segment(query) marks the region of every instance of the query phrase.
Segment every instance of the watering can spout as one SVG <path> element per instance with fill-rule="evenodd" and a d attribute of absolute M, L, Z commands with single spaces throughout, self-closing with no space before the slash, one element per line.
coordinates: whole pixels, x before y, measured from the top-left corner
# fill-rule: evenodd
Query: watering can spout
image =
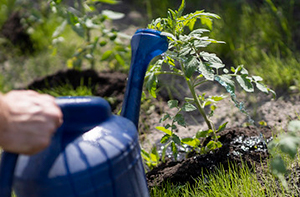
<path fill-rule="evenodd" d="M 148 29 L 139 29 L 132 38 L 131 43 L 132 52 L 131 63 L 127 85 L 123 103 L 121 114 L 124 117 L 132 121 L 138 129 L 139 114 L 141 99 L 141 95 L 143 86 L 144 78 L 149 63 L 154 57 L 163 53 L 168 49 L 168 42 L 167 37 L 163 36 L 159 31 Z"/>

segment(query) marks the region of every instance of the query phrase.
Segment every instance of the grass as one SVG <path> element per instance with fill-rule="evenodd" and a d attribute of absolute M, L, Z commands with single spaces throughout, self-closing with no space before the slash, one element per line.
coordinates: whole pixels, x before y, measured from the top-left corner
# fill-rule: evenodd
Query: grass
<path fill-rule="evenodd" d="M 282 184 L 277 181 L 271 174 L 264 173 L 259 175 L 262 176 L 259 178 L 255 171 L 251 171 L 247 166 L 237 167 L 236 165 L 232 165 L 227 172 L 222 167 L 215 173 L 209 173 L 196 180 L 195 186 L 188 183 L 182 186 L 173 186 L 170 184 L 166 184 L 161 188 L 155 187 L 150 190 L 151 196 L 156 197 L 213 197 L 211 196 L 220 197 L 250 197 L 257 196 L 255 197 L 276 196 L 298 196 L 290 190 L 285 190 Z"/>

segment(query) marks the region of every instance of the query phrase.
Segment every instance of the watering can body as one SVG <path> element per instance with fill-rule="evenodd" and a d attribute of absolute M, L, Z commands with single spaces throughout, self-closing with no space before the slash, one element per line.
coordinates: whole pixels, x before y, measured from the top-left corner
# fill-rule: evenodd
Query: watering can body
<path fill-rule="evenodd" d="M 51 144 L 47 149 L 36 155 L 32 156 L 21 155 L 18 159 L 14 174 L 14 181 L 13 186 L 17 196 L 24 197 L 53 197 L 57 196 L 72 197 L 83 197 L 104 196 L 109 197 L 120 196 L 148 196 L 147 185 L 144 177 L 137 132 L 135 125 L 129 120 L 121 116 L 116 116 L 111 114 L 109 105 L 101 98 L 86 97 L 75 97 L 70 98 L 63 98 L 56 100 L 64 113 L 64 124 L 56 133 Z M 99 112 L 102 114 L 99 119 Z M 90 129 L 86 133 L 85 129 Z"/>
<path fill-rule="evenodd" d="M 20 155 L 3 152 L 0 167 L 0 197 L 7 197 L 11 196 L 11 187 L 18 197 L 119 197 L 148 197 L 149 193 L 147 187 L 138 140 L 138 120 L 143 80 L 148 65 L 152 58 L 166 51 L 168 47 L 167 39 L 156 30 L 137 30 L 131 41 L 132 51 L 132 60 L 122 109 L 121 116 L 112 115 L 109 104 L 104 99 L 97 97 L 63 97 L 55 99 L 62 110 L 64 118 L 64 122 L 54 135 L 50 146 L 42 152 L 32 156 Z"/>

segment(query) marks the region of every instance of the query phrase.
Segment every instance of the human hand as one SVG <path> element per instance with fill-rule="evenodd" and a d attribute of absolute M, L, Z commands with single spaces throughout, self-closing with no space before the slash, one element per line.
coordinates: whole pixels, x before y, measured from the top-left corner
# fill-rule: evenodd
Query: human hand
<path fill-rule="evenodd" d="M 23 154 L 34 154 L 44 149 L 50 144 L 52 135 L 62 123 L 62 113 L 59 107 L 56 105 L 54 97 L 29 90 L 14 90 L 4 95 L 0 96 L 0 145 L 5 151 Z"/>

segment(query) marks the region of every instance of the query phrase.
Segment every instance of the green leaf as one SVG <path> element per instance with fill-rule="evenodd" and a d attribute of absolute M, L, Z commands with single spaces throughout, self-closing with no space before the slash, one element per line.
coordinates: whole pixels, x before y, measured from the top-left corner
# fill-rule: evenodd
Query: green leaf
<path fill-rule="evenodd" d="M 176 114 L 176 115 L 173 120 L 179 124 L 180 125 L 184 127 L 186 127 L 186 123 L 184 118 L 182 114 Z"/>
<path fill-rule="evenodd" d="M 171 148 L 175 161 L 177 160 L 178 151 L 176 146 L 174 142 L 171 143 Z"/>
<path fill-rule="evenodd" d="M 262 92 L 267 93 L 269 93 L 268 89 L 265 85 L 258 82 L 255 82 L 257 89 L 258 89 Z"/>
<path fill-rule="evenodd" d="M 171 130 L 167 129 L 166 128 L 161 126 L 156 126 L 158 127 L 154 127 L 157 129 L 171 136 L 172 136 L 173 132 Z"/>
<path fill-rule="evenodd" d="M 193 56 L 187 59 L 187 63 L 183 65 L 185 66 L 185 74 L 187 78 L 190 78 L 194 73 L 197 69 L 199 63 L 196 57 Z"/>
<path fill-rule="evenodd" d="M 210 32 L 210 31 L 206 29 L 202 29 L 200 28 L 195 30 L 194 30 L 190 32 L 189 36 L 197 35 L 201 35 L 206 32 Z"/>
<path fill-rule="evenodd" d="M 67 24 L 67 20 L 64 20 L 61 24 L 61 25 L 57 27 L 52 35 L 53 38 L 55 38 L 61 34 L 64 30 Z"/>
<path fill-rule="evenodd" d="M 210 130 L 198 131 L 196 134 L 196 138 L 205 138 L 209 136 L 209 134 L 213 132 L 213 130 L 209 129 Z"/>
<path fill-rule="evenodd" d="M 166 32 L 161 32 L 162 37 L 163 36 L 166 36 L 167 37 L 173 41 L 176 41 L 177 40 L 175 36 L 173 34 Z"/>
<path fill-rule="evenodd" d="M 185 8 L 185 3 L 186 5 L 185 0 L 182 0 L 182 2 L 178 10 L 177 14 L 177 18 L 181 17 L 183 12 Z"/>
<path fill-rule="evenodd" d="M 101 62 L 102 61 L 106 60 L 112 55 L 113 51 L 109 50 L 105 52 L 104 52 L 101 58 Z"/>
<path fill-rule="evenodd" d="M 218 149 L 218 144 L 214 141 L 211 140 L 211 142 L 210 140 L 206 146 L 205 146 L 207 150 L 208 148 L 208 151 L 215 150 L 217 147 Z"/>
<path fill-rule="evenodd" d="M 158 80 L 155 74 L 154 73 L 150 73 L 149 77 L 146 83 L 146 87 L 148 91 L 153 98 L 156 98 L 156 94 L 157 84 Z"/>
<path fill-rule="evenodd" d="M 274 174 L 276 175 L 281 174 L 285 174 L 287 171 L 285 164 L 283 160 L 280 156 L 276 156 L 275 158 L 271 160 L 271 168 Z"/>
<path fill-rule="evenodd" d="M 171 108 L 171 109 L 175 107 L 178 107 L 178 100 L 170 100 L 166 103 L 168 103 L 169 108 Z"/>
<path fill-rule="evenodd" d="M 146 161 L 150 161 L 150 157 L 149 153 L 147 153 L 143 148 L 141 151 L 141 155 Z"/>
<path fill-rule="evenodd" d="M 289 155 L 290 157 L 294 159 L 297 153 L 297 151 L 299 143 L 299 139 L 294 137 L 295 136 L 287 136 L 283 138 L 282 138 L 279 143 L 280 150 L 285 153 Z"/>
<path fill-rule="evenodd" d="M 262 81 L 263 81 L 263 78 L 259 76 L 252 76 L 252 77 L 255 82 Z"/>
<path fill-rule="evenodd" d="M 119 3 L 119 1 L 115 0 L 88 0 L 87 3 L 105 3 L 114 5 Z"/>
<path fill-rule="evenodd" d="M 124 60 L 121 56 L 121 54 L 120 56 L 117 52 L 115 55 L 115 58 L 120 65 L 124 66 L 125 65 L 125 61 Z"/>
<path fill-rule="evenodd" d="M 216 75 L 215 80 L 223 86 L 226 90 L 226 91 L 232 95 L 235 93 L 235 87 L 234 82 L 235 81 L 231 80 L 231 77 L 227 75 L 219 75 L 221 76 L 217 76 Z"/>
<path fill-rule="evenodd" d="M 293 120 L 289 122 L 288 127 L 288 131 L 293 132 L 299 132 L 300 130 L 300 121 L 298 120 Z"/>
<path fill-rule="evenodd" d="M 206 79 L 212 81 L 214 80 L 214 75 L 213 71 L 208 65 L 204 64 L 203 63 L 198 61 L 198 69 L 205 78 Z"/>
<path fill-rule="evenodd" d="M 215 55 L 217 54 L 210 53 L 203 51 L 201 52 L 200 53 L 200 54 L 204 60 L 205 60 L 212 63 L 216 63 L 223 64 L 220 58 Z"/>
<path fill-rule="evenodd" d="M 218 132 L 220 132 L 224 130 L 225 129 L 228 122 L 223 123 L 225 124 L 220 125 L 217 131 Z"/>
<path fill-rule="evenodd" d="M 206 17 L 201 17 L 200 19 L 202 24 L 205 25 L 210 29 L 212 29 L 212 20 L 210 18 Z"/>
<path fill-rule="evenodd" d="M 200 140 L 196 138 L 183 138 L 181 141 L 181 142 L 190 146 L 194 148 L 198 147 L 200 144 Z"/>
<path fill-rule="evenodd" d="M 241 87 L 247 92 L 254 92 L 254 88 L 252 82 L 251 84 L 251 80 L 249 79 L 247 74 L 242 74 L 244 75 L 237 75 L 236 78 Z"/>
<path fill-rule="evenodd" d="M 171 136 L 168 134 L 166 134 L 161 138 L 160 143 L 162 144 L 166 143 L 170 138 Z"/>
<path fill-rule="evenodd" d="M 172 139 L 176 144 L 180 146 L 181 145 L 181 141 L 179 136 L 173 133 L 172 135 Z"/>
<path fill-rule="evenodd" d="M 184 103 L 184 104 L 181 109 L 184 111 L 189 112 L 193 111 L 197 109 L 193 104 L 189 103 Z"/>
<path fill-rule="evenodd" d="M 125 14 L 122 13 L 109 10 L 103 10 L 102 13 L 102 15 L 107 16 L 109 19 L 116 20 L 124 18 Z"/>

